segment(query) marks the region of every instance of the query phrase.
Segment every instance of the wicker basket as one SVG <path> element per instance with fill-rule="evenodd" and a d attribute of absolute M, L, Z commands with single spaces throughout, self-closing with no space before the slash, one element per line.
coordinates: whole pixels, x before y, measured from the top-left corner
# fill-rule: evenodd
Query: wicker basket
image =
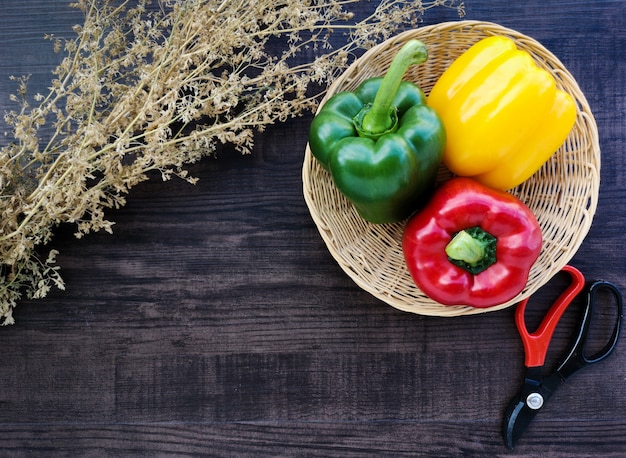
<path fill-rule="evenodd" d="M 579 106 L 575 126 L 563 145 L 539 171 L 511 192 L 527 204 L 536 216 L 543 231 L 544 240 L 541 255 L 531 270 L 526 288 L 508 303 L 485 309 L 462 306 L 444 306 L 432 300 L 416 287 L 406 267 L 401 246 L 404 223 L 378 225 L 368 223 L 359 216 L 350 203 L 335 187 L 329 174 L 315 161 L 307 145 L 303 167 L 303 182 L 304 196 L 313 219 L 331 254 L 347 274 L 363 289 L 390 305 L 404 311 L 433 316 L 456 316 L 499 310 L 510 306 L 531 295 L 568 263 L 580 246 L 590 227 L 596 209 L 599 189 L 600 153 L 596 123 L 585 98 L 574 79 L 559 60 L 536 41 L 513 30 L 491 23 L 472 21 L 455 21 L 404 32 L 369 50 L 331 85 L 323 102 L 337 92 L 355 89 L 362 80 L 384 74 L 398 49 L 409 39 L 416 38 L 424 42 L 430 51 L 427 63 L 410 68 L 405 77 L 419 85 L 427 95 L 439 77 L 455 58 L 477 41 L 490 35 L 504 35 L 513 39 L 519 47 L 532 55 L 539 66 L 551 72 L 559 87 L 572 95 Z M 443 165 L 439 175 L 440 181 L 451 177 Z"/>

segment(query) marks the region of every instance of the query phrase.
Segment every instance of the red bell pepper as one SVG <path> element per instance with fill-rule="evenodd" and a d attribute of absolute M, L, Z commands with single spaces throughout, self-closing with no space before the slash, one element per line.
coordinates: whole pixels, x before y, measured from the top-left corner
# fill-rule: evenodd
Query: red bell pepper
<path fill-rule="evenodd" d="M 408 222 L 403 235 L 403 253 L 412 278 L 420 289 L 433 300 L 445 305 L 465 305 L 482 308 L 494 306 L 507 302 L 521 292 L 527 283 L 530 269 L 539 256 L 542 244 L 541 229 L 534 215 L 526 205 L 511 194 L 489 188 L 470 178 L 453 178 L 442 184 L 424 209 L 414 215 Z"/>

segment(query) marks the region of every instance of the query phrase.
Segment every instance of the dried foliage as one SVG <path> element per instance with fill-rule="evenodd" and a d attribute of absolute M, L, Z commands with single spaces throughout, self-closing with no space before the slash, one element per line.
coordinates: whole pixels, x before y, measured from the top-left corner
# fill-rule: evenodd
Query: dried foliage
<path fill-rule="evenodd" d="M 165 180 L 175 176 L 194 182 L 183 167 L 215 152 L 220 144 L 231 144 L 244 154 L 251 151 L 255 130 L 314 109 L 324 88 L 348 65 L 355 52 L 372 46 L 403 27 L 416 26 L 426 10 L 439 6 L 454 8 L 463 15 L 463 4 L 455 1 L 381 1 L 369 17 L 355 21 L 349 9 L 356 0 L 333 1 L 319 0 L 163 0 L 154 5 L 148 0 L 128 2 L 82 0 L 72 5 L 84 12 L 84 24 L 75 26 L 75 39 L 65 40 L 50 36 L 56 51 L 65 56 L 55 71 L 49 94 L 27 96 L 27 78 L 17 78 L 18 90 L 12 99 L 19 107 L 4 116 L 11 142 L 0 150 L 0 316 L 4 325 L 13 323 L 12 310 L 20 298 L 43 298 L 54 285 L 62 289 L 64 284 L 55 261 L 56 251 L 44 252 L 57 224 L 75 223 L 77 238 L 99 229 L 111 232 L 113 223 L 105 217 L 105 209 L 121 207 L 129 190 L 157 170 Z M 331 47 L 338 34 L 345 40 L 343 45 Z M 52 126 L 52 134 L 44 135 L 43 125 Z"/>

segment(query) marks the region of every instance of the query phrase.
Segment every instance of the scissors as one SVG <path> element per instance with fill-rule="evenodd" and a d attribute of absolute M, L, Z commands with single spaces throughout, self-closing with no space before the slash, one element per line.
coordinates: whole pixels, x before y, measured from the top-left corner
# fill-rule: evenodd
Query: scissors
<path fill-rule="evenodd" d="M 523 343 L 525 354 L 526 375 L 523 385 L 518 394 L 514 397 L 505 413 L 503 428 L 504 442 L 508 448 L 513 449 L 518 440 L 536 415 L 545 406 L 545 402 L 551 397 L 559 385 L 579 370 L 583 368 L 601 361 L 611 354 L 618 340 L 621 326 L 623 304 L 620 291 L 614 284 L 606 281 L 597 281 L 587 284 L 583 275 L 579 270 L 567 264 L 562 270 L 570 275 L 572 281 L 549 309 L 535 332 L 529 334 L 525 321 L 525 312 L 528 298 L 519 303 L 515 312 L 515 321 Z M 560 364 L 548 375 L 542 375 L 546 355 L 553 333 L 564 311 L 586 286 L 587 300 L 575 337 Z M 606 290 L 613 296 L 616 310 L 614 327 L 610 339 L 602 349 L 593 355 L 587 356 L 585 349 L 594 308 L 597 304 L 597 293 L 602 290 Z"/>

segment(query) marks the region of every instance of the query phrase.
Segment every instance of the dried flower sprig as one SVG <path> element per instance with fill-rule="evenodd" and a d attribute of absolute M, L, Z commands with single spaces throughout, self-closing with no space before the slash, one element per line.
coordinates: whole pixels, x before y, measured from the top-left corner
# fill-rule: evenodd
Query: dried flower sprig
<path fill-rule="evenodd" d="M 56 51 L 66 55 L 55 71 L 49 94 L 28 99 L 26 78 L 18 78 L 18 92 L 11 98 L 19 107 L 3 116 L 14 141 L 0 149 L 0 318 L 3 324 L 13 324 L 12 310 L 21 298 L 43 298 L 53 285 L 64 288 L 53 250 L 44 255 L 40 254 L 59 223 L 75 223 L 77 237 L 99 230 L 112 231 L 113 222 L 106 219 L 104 210 L 124 205 L 127 192 L 157 170 L 165 180 L 177 176 L 195 183 L 183 167 L 213 153 L 220 144 L 230 144 L 243 153 L 251 152 L 255 133 L 268 125 L 315 109 L 324 87 L 346 67 L 355 51 L 372 46 L 402 27 L 415 26 L 426 10 L 439 6 L 455 8 L 463 15 L 463 3 L 451 0 L 419 1 L 383 0 L 371 15 L 357 22 L 347 8 L 357 0 L 330 1 L 322 0 L 163 0 L 152 6 L 150 0 L 115 2 L 108 0 L 81 0 L 72 5 L 84 12 L 84 24 L 74 27 L 77 36 L 69 41 L 52 37 Z M 342 32 L 347 38 L 343 46 L 331 46 L 332 32 Z M 282 51 L 276 55 L 269 51 L 276 39 L 284 45 Z M 45 135 L 43 125 L 52 125 L 52 134 Z M 314 56 L 310 62 L 300 63 L 308 55 Z"/>

